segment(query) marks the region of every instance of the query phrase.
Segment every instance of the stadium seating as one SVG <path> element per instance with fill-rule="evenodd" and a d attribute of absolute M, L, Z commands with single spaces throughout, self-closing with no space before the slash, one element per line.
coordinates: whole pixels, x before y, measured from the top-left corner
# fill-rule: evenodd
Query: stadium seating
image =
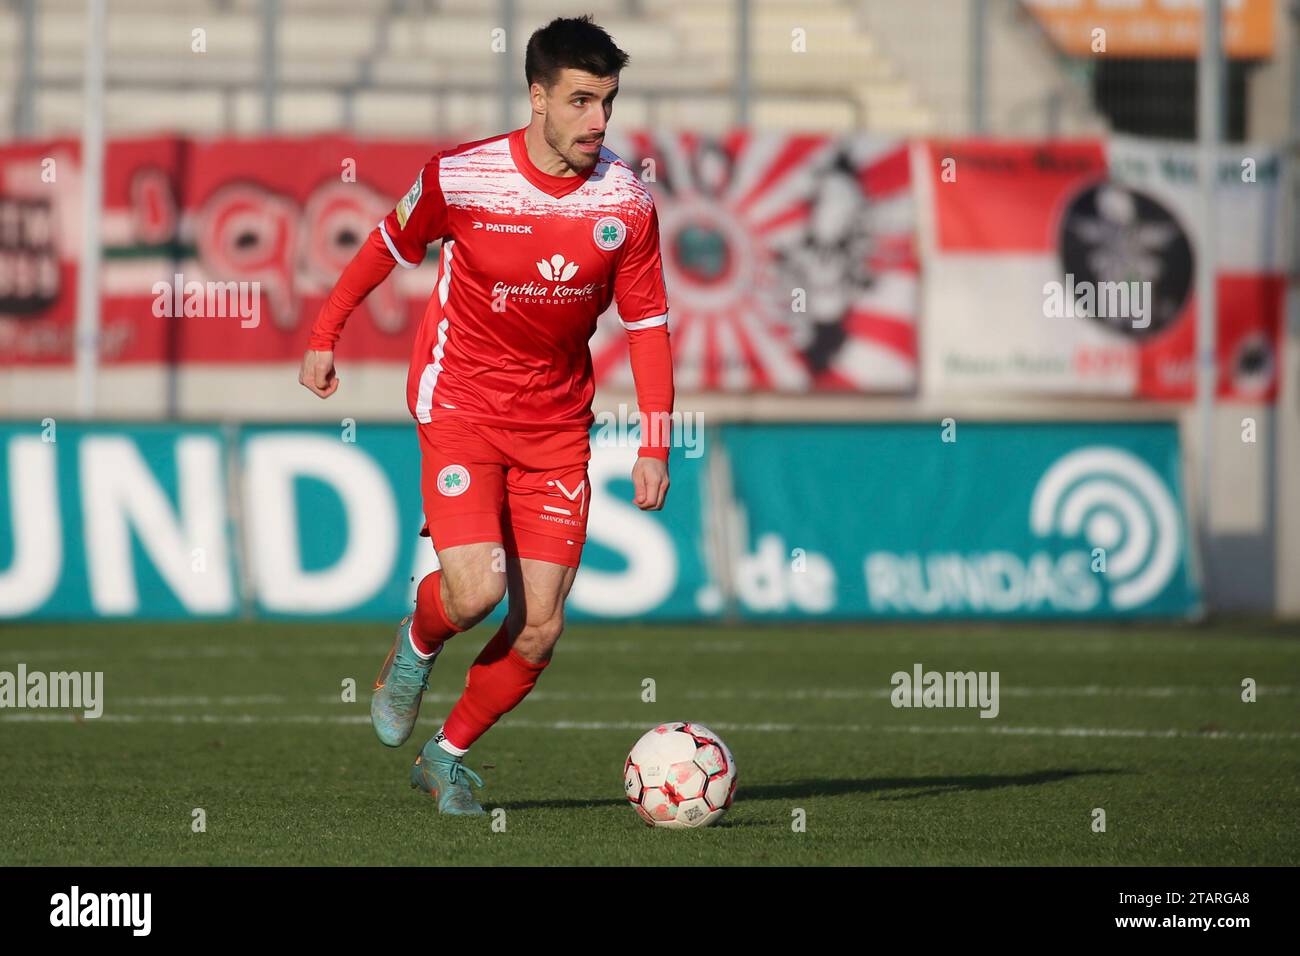
<path fill-rule="evenodd" d="M 500 64 L 488 54 L 500 19 L 496 0 L 385 0 L 362 13 L 350 0 L 279 0 L 276 125 L 290 133 L 350 128 L 369 133 L 409 134 L 413 130 L 485 135 L 498 125 Z M 863 0 L 753 0 L 751 37 L 753 96 L 750 120 L 768 128 L 840 132 L 857 128 L 890 134 L 960 133 L 969 130 L 968 30 L 950 29 L 954 12 L 951 0 L 868 3 Z M 157 0 L 112 0 L 109 17 L 107 121 L 110 131 L 251 132 L 264 125 L 262 0 L 171 0 L 160 14 Z M 677 4 L 666 0 L 516 0 L 520 34 L 555 14 L 591 11 L 633 57 L 634 68 L 620 100 L 621 121 L 717 130 L 734 124 L 737 46 L 734 2 Z M 991 128 L 1014 135 L 1094 132 L 1102 126 L 1079 85 L 1067 74 L 1034 23 L 1013 0 L 990 2 L 987 115 Z M 78 129 L 86 24 L 83 0 L 41 0 L 36 26 L 35 68 L 41 80 L 34 110 L 38 135 L 57 135 Z M 12 135 L 23 38 L 18 3 L 0 6 L 0 134 Z M 522 42 L 512 42 L 507 53 L 522 81 Z M 203 29 L 206 53 L 191 52 L 194 30 Z"/>

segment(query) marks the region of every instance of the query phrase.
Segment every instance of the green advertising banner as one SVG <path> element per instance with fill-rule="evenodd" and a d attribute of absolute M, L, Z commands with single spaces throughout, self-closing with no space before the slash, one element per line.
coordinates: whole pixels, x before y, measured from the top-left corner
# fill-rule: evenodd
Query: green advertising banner
<path fill-rule="evenodd" d="M 0 618 L 153 618 L 255 616 L 378 619 L 401 617 L 413 605 L 415 581 L 438 566 L 431 542 L 422 536 L 419 447 L 410 425 L 290 426 L 86 425 L 45 423 L 0 423 Z M 673 449 L 671 507 L 662 513 L 642 512 L 631 502 L 638 433 L 596 429 L 589 471 L 591 517 L 584 560 L 567 605 L 571 619 L 689 619 L 721 606 L 700 543 L 704 519 L 702 443 Z"/>
<path fill-rule="evenodd" d="M 167 618 L 232 616 L 240 608 L 234 528 L 227 504 L 228 438 L 219 427 L 188 425 L 99 426 L 46 421 L 32 424 L 0 424 L 0 618 Z"/>
<path fill-rule="evenodd" d="M 400 616 L 412 606 L 416 581 L 439 566 L 430 540 L 418 535 L 423 522 L 418 441 L 413 426 L 358 424 L 350 431 L 332 427 L 249 426 L 240 431 L 239 451 L 246 550 L 255 612 L 264 616 L 321 616 L 369 619 Z M 698 537 L 702 526 L 702 459 L 677 446 L 671 455 L 671 507 L 656 514 L 635 508 L 631 471 L 636 459 L 637 434 L 594 430 L 589 470 L 590 516 L 583 561 L 567 606 L 570 619 L 692 618 L 698 616 L 695 589 L 707 577 Z"/>
<path fill-rule="evenodd" d="M 686 435 L 670 456 L 672 487 L 664 512 L 641 512 L 632 502 L 637 432 L 599 427 L 593 430 L 588 541 L 568 606 L 570 620 L 686 620 L 740 618 L 1118 617 L 1192 615 L 1200 609 L 1188 545 L 1177 430 L 1170 424 L 1056 424 L 730 425 Z M 416 581 L 437 566 L 434 547 L 422 536 L 418 443 L 410 425 L 248 426 L 0 423 L 0 618 L 226 618 L 233 617 L 395 619 L 410 610 Z"/>
<path fill-rule="evenodd" d="M 948 424 L 723 426 L 720 438 L 729 460 L 735 502 L 733 571 L 735 608 L 742 617 L 932 618 L 937 617 L 1105 617 L 1194 614 L 1200 602 L 1190 563 L 1177 429 L 1169 423 L 1115 424 Z"/>

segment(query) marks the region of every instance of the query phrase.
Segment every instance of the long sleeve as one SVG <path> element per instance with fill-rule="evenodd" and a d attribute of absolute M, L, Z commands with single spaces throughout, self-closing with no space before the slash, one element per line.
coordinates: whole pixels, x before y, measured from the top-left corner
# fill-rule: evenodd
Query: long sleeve
<path fill-rule="evenodd" d="M 319 351 L 333 351 L 348 318 L 365 297 L 387 277 L 397 262 L 388 249 L 380 229 L 376 226 L 340 276 L 314 323 L 309 340 L 309 348 Z"/>
<path fill-rule="evenodd" d="M 621 321 L 629 340 L 629 355 L 642 424 L 640 455 L 667 461 L 672 435 L 668 416 L 673 409 L 674 393 L 672 361 L 667 322 L 668 305 L 659 242 L 658 214 L 651 202 L 647 212 L 633 230 L 615 276 L 615 294 Z"/>
<path fill-rule="evenodd" d="M 666 323 L 644 329 L 628 331 L 630 361 L 642 424 L 639 456 L 654 457 L 667 462 L 672 435 L 669 416 L 673 410 L 674 398 L 673 370 L 668 329 Z"/>

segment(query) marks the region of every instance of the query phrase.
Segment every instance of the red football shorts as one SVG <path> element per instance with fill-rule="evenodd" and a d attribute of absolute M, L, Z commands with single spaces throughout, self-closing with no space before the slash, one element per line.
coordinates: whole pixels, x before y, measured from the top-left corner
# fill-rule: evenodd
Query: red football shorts
<path fill-rule="evenodd" d="M 587 475 L 591 444 L 586 430 L 514 430 L 472 423 L 442 415 L 430 423 L 417 423 L 421 448 L 422 492 L 426 524 L 421 533 L 430 536 L 437 550 L 473 543 L 501 542 L 508 554 L 577 568 L 585 540 L 590 497 Z"/>

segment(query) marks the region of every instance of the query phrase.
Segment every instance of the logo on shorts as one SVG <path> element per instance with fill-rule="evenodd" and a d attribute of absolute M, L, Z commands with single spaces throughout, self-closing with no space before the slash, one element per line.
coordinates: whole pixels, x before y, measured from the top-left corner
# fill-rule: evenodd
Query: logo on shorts
<path fill-rule="evenodd" d="M 547 480 L 547 487 L 558 488 L 559 492 L 551 491 L 546 494 L 556 497 L 563 496 L 563 498 L 578 505 L 578 516 L 585 516 L 586 494 L 586 480 L 584 477 L 573 490 L 568 489 L 560 480 Z M 577 526 L 582 523 L 573 517 L 574 513 L 572 509 L 547 504 L 542 506 L 543 513 L 539 513 L 538 517 L 542 519 Z M 553 517 L 561 515 L 568 517 Z"/>
<path fill-rule="evenodd" d="M 465 492 L 470 484 L 470 476 L 468 471 L 464 466 L 452 464 L 445 467 L 439 472 L 437 479 L 438 490 L 442 495 L 452 497 L 457 496 Z"/>
<path fill-rule="evenodd" d="M 611 216 L 607 216 L 599 219 L 595 224 L 593 231 L 593 238 L 597 246 L 603 250 L 611 251 L 621 246 L 626 238 L 626 227 L 621 219 Z"/>

